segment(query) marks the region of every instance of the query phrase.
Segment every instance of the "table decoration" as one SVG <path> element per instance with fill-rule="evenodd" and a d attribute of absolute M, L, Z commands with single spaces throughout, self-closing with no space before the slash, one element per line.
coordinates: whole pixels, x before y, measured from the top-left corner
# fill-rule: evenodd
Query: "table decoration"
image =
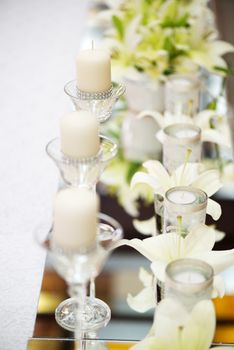
<path fill-rule="evenodd" d="M 151 188 L 153 193 L 156 194 L 156 201 L 160 198 L 162 200 L 155 204 L 156 214 L 156 224 L 160 226 L 156 229 L 159 233 L 161 230 L 161 223 L 163 220 L 163 199 L 167 190 L 176 186 L 189 186 L 200 189 L 206 193 L 208 197 L 212 196 L 216 192 L 222 187 L 219 176 L 219 172 L 216 170 L 201 171 L 201 165 L 187 162 L 179 167 L 170 175 L 163 165 L 158 161 L 149 160 L 142 164 L 144 168 L 147 172 L 136 172 L 133 176 L 131 182 L 131 187 L 134 192 L 134 188 L 139 186 L 142 184 L 147 185 Z M 221 206 L 212 199 L 208 198 L 207 201 L 207 214 L 211 215 L 214 220 L 218 220 L 221 214 Z M 139 222 L 137 220 L 137 227 L 140 228 Z M 149 221 L 152 222 L 152 217 Z M 147 222 L 143 225 L 146 226 Z"/>
<path fill-rule="evenodd" d="M 211 299 L 213 286 L 213 271 L 212 267 L 208 264 L 200 260 L 196 259 L 179 259 L 168 264 L 166 269 L 165 274 L 164 294 L 166 298 L 170 298 L 178 301 L 190 312 L 193 308 L 199 301 Z"/>
<path fill-rule="evenodd" d="M 197 163 L 201 161 L 201 129 L 195 126 L 188 124 L 184 124 L 181 123 L 177 124 L 172 124 L 163 129 L 163 133 L 164 137 L 163 142 L 163 164 L 168 171 L 170 173 L 184 163 L 189 156 L 190 163 Z"/>
<path fill-rule="evenodd" d="M 104 94 L 111 89 L 112 85 L 111 80 L 111 61 L 110 54 L 106 50 L 98 49 L 94 48 L 94 43 L 92 40 L 92 48 L 90 49 L 80 51 L 76 59 L 77 79 L 77 86 L 81 93 L 102 93 Z"/>
<path fill-rule="evenodd" d="M 201 225 L 193 229 L 184 238 L 178 231 L 143 239 L 122 240 L 115 245 L 115 248 L 125 245 L 132 247 L 152 262 L 151 267 L 156 278 L 161 282 L 165 283 L 165 271 L 167 266 L 170 262 L 185 258 L 193 258 L 201 260 L 211 265 L 214 270 L 215 275 L 214 280 L 214 288 L 212 297 L 223 296 L 224 294 L 224 286 L 222 280 L 218 274 L 230 266 L 234 265 L 234 249 L 219 251 L 212 250 L 216 240 L 216 234 L 213 229 L 205 225 Z M 152 305 L 152 295 L 154 295 L 155 304 L 156 306 L 155 289 L 154 285 L 149 283 L 150 277 L 144 278 L 145 274 L 141 272 L 141 278 L 146 286 L 136 297 L 128 296 L 129 303 L 134 310 L 142 312 L 142 307 L 138 308 L 143 301 L 147 305 Z M 149 297 L 148 303 L 144 300 Z"/>
<path fill-rule="evenodd" d="M 196 115 L 199 109 L 199 101 L 200 101 L 199 97 L 201 88 L 200 85 L 199 77 L 195 75 L 187 75 L 176 74 L 169 76 L 166 82 L 165 87 L 166 91 L 165 96 L 165 108 L 168 112 L 176 115 L 178 114 L 182 114 L 190 116 Z"/>
<path fill-rule="evenodd" d="M 97 228 L 95 245 L 91 249 L 74 251 L 74 247 L 72 244 L 72 249 L 67 249 L 59 248 L 53 244 L 53 228 L 51 231 L 48 225 L 42 225 L 37 228 L 35 233 L 37 241 L 43 248 L 47 250 L 52 260 L 54 267 L 58 273 L 67 283 L 69 287 L 68 292 L 71 297 L 62 302 L 57 308 L 55 312 L 55 318 L 59 325 L 65 329 L 75 332 L 77 338 L 81 338 L 83 332 L 88 334 L 92 337 L 96 337 L 96 332 L 107 325 L 111 316 L 111 312 L 109 306 L 101 300 L 92 295 L 87 298 L 87 288 L 88 282 L 99 274 L 108 256 L 111 252 L 110 247 L 122 237 L 122 229 L 118 222 L 110 217 L 100 213 L 98 216 L 100 222 Z M 64 240 L 68 239 L 66 234 Z"/>
<path fill-rule="evenodd" d="M 94 157 L 98 153 L 100 148 L 99 129 L 99 124 L 96 118 L 92 113 L 85 111 L 80 110 L 63 115 L 60 121 L 60 128 L 61 150 L 64 154 L 68 158 L 76 159 Z"/>
<path fill-rule="evenodd" d="M 210 347 L 214 336 L 216 320 L 214 307 L 211 301 L 207 300 L 203 300 L 196 304 L 190 313 L 179 303 L 169 298 L 164 300 L 159 304 L 154 323 L 149 335 L 130 349 L 135 350 L 170 350 L 173 344 L 173 349 L 196 350 L 208 350 Z M 227 347 L 223 346 L 219 346 L 211 349 L 223 350 L 234 348 L 233 346 Z"/>
<path fill-rule="evenodd" d="M 201 224 L 205 224 L 207 204 L 207 197 L 206 193 L 196 188 L 190 187 L 185 187 L 177 186 L 179 187 L 174 187 L 168 190 L 165 195 L 164 208 L 162 215 L 163 215 L 163 232 L 166 233 L 175 230 L 180 231 L 180 235 L 185 235 L 193 228 Z"/>
<path fill-rule="evenodd" d="M 105 122 L 110 118 L 112 113 L 113 107 L 117 100 L 122 96 L 125 91 L 124 85 L 112 82 L 112 87 L 108 90 L 104 92 L 81 92 L 77 87 L 77 80 L 72 80 L 67 83 L 64 88 L 65 93 L 70 97 L 76 109 L 80 111 L 80 109 L 89 111 L 93 113 L 101 123 Z"/>
<path fill-rule="evenodd" d="M 167 126 L 161 124 L 155 119 L 155 123 L 149 121 L 151 115 L 149 112 L 171 113 L 171 123 L 188 122 L 196 125 L 197 121 L 201 122 L 202 136 L 202 141 L 214 142 L 230 147 L 230 137 L 222 137 L 219 127 L 214 126 L 211 119 L 202 114 L 203 118 L 197 118 L 197 113 L 209 109 L 215 109 L 209 113 L 217 114 L 229 132 L 226 108 L 221 108 L 221 100 L 225 100 L 224 88 L 222 82 L 230 70 L 222 57 L 224 53 L 234 51 L 233 46 L 218 39 L 218 31 L 216 27 L 214 15 L 207 2 L 191 1 L 181 4 L 173 0 L 169 0 L 165 3 L 155 0 L 150 2 L 143 0 L 140 4 L 134 0 L 127 3 L 123 2 L 108 5 L 108 10 L 99 11 L 97 15 L 93 16 L 93 20 L 108 22 L 107 30 L 102 30 L 103 42 L 112 52 L 114 74 L 125 81 L 127 106 L 125 112 L 119 112 L 113 122 L 118 129 L 118 141 L 122 144 L 123 150 L 118 158 L 119 167 L 117 161 L 113 164 L 112 173 L 125 167 L 134 174 L 137 168 L 136 163 L 140 165 L 142 161 L 149 159 L 160 159 L 160 147 L 147 142 L 151 137 L 154 130 Z M 130 194 L 128 187 L 129 182 L 128 170 L 126 177 L 123 173 L 113 186 L 106 185 L 111 194 L 115 193 L 119 202 L 129 214 L 136 215 L 134 204 L 135 196 Z M 220 168 L 219 163 L 223 163 L 223 157 L 212 151 L 214 160 L 213 166 Z M 145 121 L 138 121 L 138 115 L 145 112 L 146 117 Z M 137 135 L 137 139 L 141 140 L 141 147 L 137 147 L 133 134 Z M 186 109 L 180 108 L 187 96 Z M 172 107 L 170 100 L 176 100 L 176 108 Z M 123 199 L 131 195 L 132 201 Z M 166 118 L 162 115 L 161 121 L 163 124 Z M 133 129 L 140 130 L 134 134 Z M 208 19 L 204 26 L 204 18 Z M 124 194 L 121 188 L 124 184 Z M 141 137 L 138 136 L 142 128 Z M 122 123 L 119 128 L 119 119 Z M 212 156 L 206 152 L 206 156 Z M 215 161 L 221 157 L 221 161 Z M 186 85 L 187 89 L 182 89 Z"/>
<path fill-rule="evenodd" d="M 61 147 L 61 142 L 59 138 L 55 138 L 48 143 L 46 147 L 46 151 L 48 155 L 54 162 L 58 168 L 61 176 L 64 181 L 67 185 L 78 186 L 86 186 L 91 188 L 95 188 L 98 181 L 102 173 L 110 160 L 111 160 L 116 156 L 117 150 L 117 145 L 112 141 L 108 138 L 101 135 L 99 135 L 100 143 L 100 147 L 98 152 L 96 155 L 89 157 L 74 158 L 68 157 L 62 152 Z"/>

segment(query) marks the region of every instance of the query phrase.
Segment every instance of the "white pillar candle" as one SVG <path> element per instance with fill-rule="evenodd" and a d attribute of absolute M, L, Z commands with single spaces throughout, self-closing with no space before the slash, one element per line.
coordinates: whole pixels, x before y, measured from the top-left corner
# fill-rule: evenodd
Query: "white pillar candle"
<path fill-rule="evenodd" d="M 68 157 L 76 159 L 85 158 L 91 157 L 96 155 L 100 149 L 99 128 L 99 124 L 95 116 L 87 111 L 81 110 L 79 111 L 72 112 L 63 116 L 60 121 L 60 129 L 61 147 L 61 151 Z"/>
<path fill-rule="evenodd" d="M 196 197 L 194 193 L 188 191 L 182 190 L 176 190 L 178 191 L 174 191 L 170 193 L 169 193 L 167 198 L 172 202 L 178 204 L 191 204 L 195 202 L 197 198 Z"/>
<path fill-rule="evenodd" d="M 55 245 L 67 251 L 79 251 L 88 249 L 94 245 L 96 240 L 97 226 L 97 216 L 99 205 L 99 201 L 96 193 L 85 188 L 68 188 L 57 193 L 54 204 L 54 219 L 52 240 Z"/>
<path fill-rule="evenodd" d="M 86 50 L 81 51 L 77 57 L 76 63 L 77 73 L 77 86 L 79 90 L 86 92 L 97 92 L 106 91 L 111 88 L 111 62 L 109 53 L 104 50 L 96 49 L 92 49 Z"/>

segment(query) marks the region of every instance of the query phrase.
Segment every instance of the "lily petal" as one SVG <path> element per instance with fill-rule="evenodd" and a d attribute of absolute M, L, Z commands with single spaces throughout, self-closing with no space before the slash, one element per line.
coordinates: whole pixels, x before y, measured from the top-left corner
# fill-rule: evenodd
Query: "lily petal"
<path fill-rule="evenodd" d="M 216 239 L 216 235 L 213 229 L 205 225 L 199 225 L 198 227 L 194 229 L 186 236 L 184 240 L 185 242 L 185 248 L 186 252 L 185 253 L 187 257 L 199 257 L 200 252 L 205 252 L 210 251 L 212 250 L 215 244 Z"/>
<path fill-rule="evenodd" d="M 169 174 L 168 173 L 165 168 L 160 161 L 150 160 L 143 162 L 143 167 L 147 170 L 150 175 L 153 176 L 162 187 L 166 188 L 170 187 L 171 183 Z"/>
<path fill-rule="evenodd" d="M 127 302 L 130 307 L 131 308 L 136 311 L 140 313 L 143 313 L 155 307 L 156 305 L 155 297 L 154 295 L 152 286 L 144 288 L 144 289 L 134 297 L 130 294 L 128 294 L 127 298 Z"/>
<path fill-rule="evenodd" d="M 191 184 L 191 186 L 198 188 L 204 191 L 208 196 L 209 197 L 213 195 L 216 192 L 222 187 L 222 182 L 221 184 L 219 173 L 217 170 L 212 169 L 207 171 L 206 171 L 199 175 L 196 180 L 194 180 Z"/>
<path fill-rule="evenodd" d="M 225 294 L 225 285 L 223 280 L 221 276 L 219 275 L 215 276 L 214 275 L 213 285 L 212 298 L 218 298 L 216 297 L 222 298 Z"/>
<path fill-rule="evenodd" d="M 218 251 L 213 251 L 201 254 L 199 258 L 205 261 L 213 267 L 215 275 L 223 271 L 227 268 L 233 265 L 234 265 L 234 249 L 230 249 L 232 250 Z"/>
<path fill-rule="evenodd" d="M 151 270 L 152 270 L 154 275 L 156 278 L 157 279 L 162 282 L 165 282 L 165 272 L 167 265 L 167 263 L 160 260 L 155 260 L 151 265 Z"/>
<path fill-rule="evenodd" d="M 196 304 L 191 313 L 190 317 L 186 323 L 182 332 L 182 344 L 181 348 L 186 349 L 189 340 L 189 350 L 195 350 L 199 349 L 204 350 L 208 349 L 213 339 L 215 330 L 216 321 L 215 312 L 213 304 L 210 300 L 203 300 Z"/>
<path fill-rule="evenodd" d="M 141 267 L 139 271 L 139 278 L 142 283 L 143 283 L 144 287 L 147 287 L 152 286 L 153 280 L 153 275 L 149 272 L 143 268 Z"/>
<path fill-rule="evenodd" d="M 175 186 L 187 186 L 197 179 L 198 175 L 199 168 L 199 164 L 195 163 L 185 163 L 187 164 L 183 164 L 180 166 L 173 172 L 172 177 L 174 185 Z"/>
<path fill-rule="evenodd" d="M 228 138 L 224 137 L 223 133 L 219 132 L 218 130 L 210 129 L 205 129 L 207 130 L 203 130 L 202 133 L 201 140 L 203 141 L 210 142 L 225 146 L 226 147 L 230 148 L 231 146 L 230 140 Z"/>
<path fill-rule="evenodd" d="M 124 239 L 117 242 L 113 244 L 112 249 L 115 249 L 121 246 L 126 245 L 134 248 L 152 262 L 153 261 L 160 260 L 167 263 L 177 259 L 184 256 L 185 252 L 185 246 L 184 239 L 176 233 L 172 232 L 167 234 L 162 235 L 158 235 L 154 237 L 147 238 L 143 240 L 137 239 L 128 240 Z"/>
<path fill-rule="evenodd" d="M 208 197 L 207 206 L 207 214 L 211 215 L 211 216 L 214 220 L 218 220 L 220 217 L 222 213 L 221 207 L 220 204 L 219 204 L 213 200 L 209 198 Z"/>
<path fill-rule="evenodd" d="M 167 298 L 169 299 L 164 299 L 159 303 L 155 317 L 155 342 L 157 343 L 158 340 L 161 340 L 164 346 L 160 349 L 171 349 L 173 343 L 173 349 L 179 350 L 181 349 L 180 345 L 180 328 L 184 326 L 187 322 L 188 318 L 188 313 L 184 307 L 179 303 L 175 300 Z M 167 335 L 170 334 L 170 336 Z M 186 347 L 183 348 L 186 349 Z"/>
<path fill-rule="evenodd" d="M 147 220 L 141 220 L 143 221 L 137 220 L 133 220 L 133 225 L 137 231 L 144 235 L 152 235 L 152 236 L 156 235 L 156 221 L 154 215 L 153 217 Z"/>
<path fill-rule="evenodd" d="M 153 177 L 146 173 L 142 172 L 138 172 L 134 174 L 131 181 L 130 187 L 133 188 L 138 184 L 146 184 L 150 186 L 153 189 L 155 193 L 164 194 L 165 190 L 164 192 L 161 188 L 161 185 L 156 178 Z"/>

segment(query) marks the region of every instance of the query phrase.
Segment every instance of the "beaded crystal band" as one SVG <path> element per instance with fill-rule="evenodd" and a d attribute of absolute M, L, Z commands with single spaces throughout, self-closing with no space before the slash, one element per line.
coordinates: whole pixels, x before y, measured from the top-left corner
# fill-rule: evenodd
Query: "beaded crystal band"
<path fill-rule="evenodd" d="M 113 90 L 113 86 L 110 86 L 112 87 L 108 90 L 99 92 L 87 92 L 80 90 L 77 87 L 77 98 L 81 99 L 82 100 L 101 100 L 106 99 L 112 96 Z"/>

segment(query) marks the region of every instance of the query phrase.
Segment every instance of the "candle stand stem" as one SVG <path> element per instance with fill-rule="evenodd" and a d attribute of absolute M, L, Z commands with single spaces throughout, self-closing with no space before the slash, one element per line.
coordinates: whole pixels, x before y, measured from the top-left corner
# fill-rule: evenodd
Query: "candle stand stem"
<path fill-rule="evenodd" d="M 90 280 L 90 298 L 93 299 L 95 298 L 96 292 L 95 279 L 93 276 Z"/>

